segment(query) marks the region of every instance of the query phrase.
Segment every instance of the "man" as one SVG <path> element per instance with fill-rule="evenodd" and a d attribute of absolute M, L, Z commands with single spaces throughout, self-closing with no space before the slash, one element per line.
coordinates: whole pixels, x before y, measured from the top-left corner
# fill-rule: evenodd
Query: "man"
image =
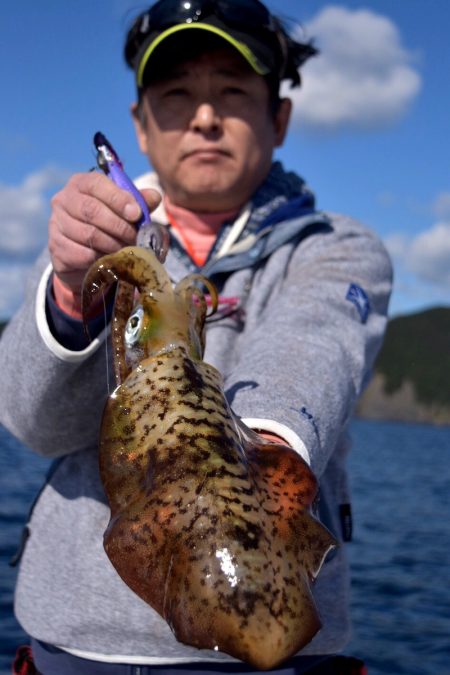
<path fill-rule="evenodd" d="M 391 281 L 390 263 L 382 246 L 372 234 L 350 218 L 315 211 L 314 199 L 302 180 L 272 161 L 273 149 L 283 143 L 292 106 L 277 95 L 281 79 L 299 85 L 298 67 L 315 52 L 311 45 L 296 43 L 258 0 L 202 2 L 160 1 L 137 19 L 128 36 L 124 54 L 136 77 L 138 99 L 131 109 L 139 143 L 156 172 L 138 181 L 156 221 L 169 227 L 171 243 L 165 266 L 174 281 L 198 269 L 213 280 L 224 300 L 222 317 L 208 328 L 205 359 L 223 373 L 227 394 L 235 412 L 261 433 L 291 445 L 305 458 L 320 481 L 320 517 L 341 542 L 348 538 L 349 500 L 345 473 L 346 427 L 382 340 Z M 17 585 L 16 615 L 31 637 L 37 668 L 44 673 L 92 673 L 253 672 L 222 653 L 200 650 L 178 643 L 165 622 L 126 587 L 109 564 L 101 545 L 109 515 L 97 468 L 97 432 L 107 393 L 104 319 L 101 313 L 90 328 L 96 339 L 87 345 L 80 320 L 80 290 L 85 271 L 96 258 L 134 243 L 140 210 L 133 198 L 98 172 L 75 175 L 54 199 L 49 229 L 49 254 L 44 252 L 32 276 L 25 304 L 9 324 L 1 342 L 1 421 L 23 441 L 45 456 L 62 458 L 34 509 Z M 274 672 L 287 674 L 350 672 L 350 662 L 330 658 L 343 649 L 349 637 L 347 564 L 344 544 L 326 560 L 313 590 L 324 626 L 302 653 Z"/>

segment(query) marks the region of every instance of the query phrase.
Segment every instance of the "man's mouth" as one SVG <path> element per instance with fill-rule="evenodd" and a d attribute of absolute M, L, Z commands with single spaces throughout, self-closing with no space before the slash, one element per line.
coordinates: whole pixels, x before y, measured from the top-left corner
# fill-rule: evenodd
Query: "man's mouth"
<path fill-rule="evenodd" d="M 197 148 L 184 152 L 182 155 L 182 159 L 194 158 L 206 160 L 213 160 L 222 157 L 230 157 L 231 153 L 221 148 L 212 146 L 205 146 Z"/>

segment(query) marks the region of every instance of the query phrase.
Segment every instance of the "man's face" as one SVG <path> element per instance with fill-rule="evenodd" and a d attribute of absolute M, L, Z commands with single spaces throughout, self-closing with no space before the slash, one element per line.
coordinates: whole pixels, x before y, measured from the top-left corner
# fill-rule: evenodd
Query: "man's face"
<path fill-rule="evenodd" d="M 141 114 L 137 114 L 137 106 L 132 109 L 140 148 L 147 156 L 159 176 L 163 188 L 173 203 L 191 210 L 209 212 L 238 208 L 246 202 L 269 173 L 274 148 L 282 143 L 289 119 L 290 101 L 284 99 L 274 118 L 269 105 L 269 92 L 266 82 L 250 68 L 235 50 L 224 48 L 195 58 L 172 68 L 164 80 L 153 83 L 144 91 Z"/>

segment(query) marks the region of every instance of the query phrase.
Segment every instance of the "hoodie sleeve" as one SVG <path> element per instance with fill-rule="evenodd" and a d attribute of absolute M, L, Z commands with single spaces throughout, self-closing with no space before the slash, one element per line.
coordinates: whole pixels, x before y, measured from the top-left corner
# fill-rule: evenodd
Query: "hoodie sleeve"
<path fill-rule="evenodd" d="M 24 303 L 5 329 L 0 340 L 0 422 L 13 434 L 32 449 L 48 457 L 54 457 L 88 447 L 96 444 L 101 416 L 108 390 L 107 375 L 108 371 L 105 344 L 106 329 L 86 348 L 76 352 L 63 347 L 54 337 L 49 327 L 46 314 L 46 291 L 51 268 L 46 251 L 37 262 L 28 279 Z"/>
<path fill-rule="evenodd" d="M 333 215 L 330 232 L 311 233 L 296 245 L 283 246 L 270 256 L 255 273 L 247 305 L 247 319 L 236 350 L 236 361 L 225 382 L 226 389 L 234 391 L 233 410 L 242 417 L 252 419 L 254 427 L 262 419 L 266 429 L 275 431 L 277 425 L 291 430 L 293 437 L 301 440 L 299 452 L 308 460 L 315 475 L 321 476 L 344 428 L 353 413 L 357 399 L 368 380 L 385 331 L 392 276 L 390 260 L 383 246 L 376 236 L 352 219 Z M 251 388 L 239 384 L 253 382 Z"/>

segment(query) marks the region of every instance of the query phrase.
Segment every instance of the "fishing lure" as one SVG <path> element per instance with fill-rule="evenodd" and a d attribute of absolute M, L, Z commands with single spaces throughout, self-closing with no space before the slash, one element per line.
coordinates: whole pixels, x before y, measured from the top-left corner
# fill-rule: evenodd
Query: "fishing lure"
<path fill-rule="evenodd" d="M 138 245 L 152 249 L 160 262 L 164 262 L 168 251 L 169 243 L 169 236 L 166 228 L 155 223 L 151 219 L 149 209 L 142 195 L 124 170 L 123 165 L 117 153 L 102 132 L 97 132 L 94 136 L 93 141 L 97 151 L 97 163 L 99 168 L 119 187 L 126 190 L 132 194 L 138 203 L 143 214 L 137 223 L 138 233 Z"/>
<path fill-rule="evenodd" d="M 188 276 L 174 286 L 152 251 L 132 246 L 98 260 L 87 273 L 83 289 L 83 314 L 87 317 L 98 296 L 115 281 L 137 289 L 138 297 L 129 293 L 116 295 L 112 331 L 116 388 L 105 406 L 100 435 L 100 473 L 112 516 L 104 536 L 104 546 L 109 559 L 126 584 L 164 618 L 179 641 L 201 648 L 225 652 L 260 669 L 272 668 L 305 647 L 322 625 L 310 588 L 328 551 L 337 543 L 311 512 L 319 484 L 307 464 L 294 450 L 281 444 L 266 441 L 245 425 L 228 406 L 221 374 L 202 359 L 205 345 L 204 325 L 209 306 L 198 284 L 209 290 L 213 312 L 219 299 L 211 282 L 199 274 Z"/>

